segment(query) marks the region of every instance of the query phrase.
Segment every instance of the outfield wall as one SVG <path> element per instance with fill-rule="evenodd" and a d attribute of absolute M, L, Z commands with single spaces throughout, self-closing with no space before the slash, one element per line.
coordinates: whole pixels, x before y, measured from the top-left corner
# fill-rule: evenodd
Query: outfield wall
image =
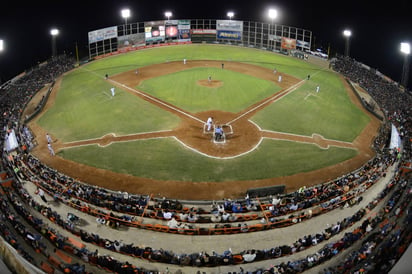
<path fill-rule="evenodd" d="M 163 44 L 178 43 L 219 43 L 236 45 L 250 47 L 279 52 L 287 52 L 290 50 L 297 50 L 306 52 L 310 51 L 312 42 L 312 32 L 304 29 L 288 26 L 262 22 L 227 20 L 205 19 L 185 19 L 183 20 L 162 20 L 132 23 L 98 29 L 88 33 L 89 49 L 89 58 L 92 59 L 98 56 L 110 54 L 116 52 L 123 52 L 137 49 L 146 46 L 154 46 Z"/>

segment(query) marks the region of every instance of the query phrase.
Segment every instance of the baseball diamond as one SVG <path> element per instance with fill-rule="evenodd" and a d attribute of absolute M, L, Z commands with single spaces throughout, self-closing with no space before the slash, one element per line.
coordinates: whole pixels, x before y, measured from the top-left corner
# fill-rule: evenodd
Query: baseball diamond
<path fill-rule="evenodd" d="M 102 59 L 76 69 L 57 80 L 46 106 L 40 115 L 28 124 L 36 136 L 45 136 L 47 131 L 56 140 L 53 144 L 57 156 L 49 157 L 44 138 L 37 138 L 38 145 L 32 152 L 44 163 L 79 180 L 111 189 L 137 193 L 146 193 L 180 199 L 219 199 L 242 196 L 250 188 L 284 184 L 288 193 L 304 185 L 309 186 L 335 178 L 359 167 L 375 155 L 370 145 L 380 125 L 380 121 L 364 109 L 348 83 L 330 70 L 307 61 L 258 50 L 229 46 L 205 45 L 179 45 L 138 51 Z M 204 132 L 204 124 L 209 116 L 214 116 L 214 126 L 225 125 L 225 130 L 231 129 L 224 142 L 213 142 L 211 135 Z M 40 91 L 24 111 L 29 114 L 42 95 Z M 116 95 L 111 98 L 104 95 L 112 86 L 116 87 Z M 314 92 L 317 85 L 322 85 L 320 93 Z M 198 58 L 193 57 L 200 50 L 203 54 Z M 278 71 L 274 75 L 273 68 L 274 63 Z M 207 81 L 208 75 L 213 75 L 212 81 Z M 312 76 L 310 80 L 305 77 L 309 72 Z M 282 81 L 278 82 L 278 75 L 282 75 Z"/>

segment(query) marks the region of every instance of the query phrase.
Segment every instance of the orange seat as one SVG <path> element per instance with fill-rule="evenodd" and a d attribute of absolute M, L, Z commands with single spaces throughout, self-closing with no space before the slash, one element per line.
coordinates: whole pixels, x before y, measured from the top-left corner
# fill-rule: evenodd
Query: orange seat
<path fill-rule="evenodd" d="M 45 262 L 42 262 L 40 267 L 41 267 L 42 270 L 48 274 L 54 274 L 54 268 L 52 266 Z"/>
<path fill-rule="evenodd" d="M 72 258 L 71 257 L 67 255 L 63 252 L 62 251 L 57 249 L 55 253 L 56 257 L 57 256 L 65 262 L 69 264 L 72 262 Z"/>
<path fill-rule="evenodd" d="M 77 240 L 73 238 L 69 237 L 68 240 L 70 244 L 80 249 L 84 248 L 85 246 L 86 245 Z"/>
<path fill-rule="evenodd" d="M 61 261 L 57 259 L 57 258 L 53 256 L 49 256 L 49 258 L 48 259 L 51 264 L 59 268 L 61 263 Z"/>

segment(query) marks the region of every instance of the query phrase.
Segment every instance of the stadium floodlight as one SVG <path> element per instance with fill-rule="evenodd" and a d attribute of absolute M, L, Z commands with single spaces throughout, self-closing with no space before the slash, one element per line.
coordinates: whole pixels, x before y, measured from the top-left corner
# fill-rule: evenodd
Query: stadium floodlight
<path fill-rule="evenodd" d="M 406 88 L 408 84 L 409 68 L 409 60 L 410 48 L 410 44 L 406 42 L 402 42 L 400 45 L 400 52 L 404 54 L 404 58 L 402 74 L 401 79 L 401 85 Z"/>
<path fill-rule="evenodd" d="M 4 40 L 2 39 L 0 39 L 0 51 L 1 53 L 4 49 Z"/>
<path fill-rule="evenodd" d="M 278 15 L 278 11 L 275 9 L 269 9 L 268 14 L 268 15 L 271 20 L 273 25 L 274 18 L 275 19 L 276 19 Z"/>
<path fill-rule="evenodd" d="M 278 11 L 275 9 L 272 8 L 268 10 L 268 15 L 271 20 L 271 24 L 273 25 L 274 19 L 276 19 L 278 15 Z M 268 47 L 270 47 L 270 40 L 271 26 L 269 23 L 268 28 Z M 274 27 L 273 28 L 274 30 Z"/>
<path fill-rule="evenodd" d="M 343 31 L 343 34 L 345 38 L 345 51 L 344 55 L 345 57 L 349 57 L 350 46 L 349 44 L 350 38 L 352 34 L 353 33 L 349 30 L 347 29 Z"/>
<path fill-rule="evenodd" d="M 166 11 L 165 13 L 165 17 L 166 16 L 168 21 L 169 21 L 171 16 L 172 16 L 172 12 L 168 11 Z"/>
<path fill-rule="evenodd" d="M 59 33 L 59 30 L 55 28 L 54 28 L 50 30 L 50 33 L 52 37 L 52 57 L 54 57 L 58 54 L 57 53 L 56 38 Z"/>
<path fill-rule="evenodd" d="M 125 35 L 129 34 L 127 32 L 127 20 L 131 15 L 130 9 L 122 9 L 121 11 L 121 15 L 125 20 Z"/>
<path fill-rule="evenodd" d="M 228 18 L 229 16 L 229 20 L 231 20 L 234 15 L 234 12 L 230 11 L 228 12 L 227 13 Z"/>

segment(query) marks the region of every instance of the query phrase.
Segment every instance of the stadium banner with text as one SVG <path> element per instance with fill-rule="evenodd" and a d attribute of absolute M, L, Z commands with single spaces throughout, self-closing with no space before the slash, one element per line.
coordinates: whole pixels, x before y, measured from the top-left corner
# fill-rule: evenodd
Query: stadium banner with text
<path fill-rule="evenodd" d="M 216 33 L 217 33 L 215 29 L 191 29 L 190 32 L 191 37 L 191 41 L 195 43 L 198 42 L 215 42 L 216 40 Z"/>
<path fill-rule="evenodd" d="M 232 40 L 240 41 L 242 39 L 243 25 L 243 21 L 227 20 L 217 20 L 216 23 L 217 39 Z"/>
<path fill-rule="evenodd" d="M 165 39 L 165 22 L 166 21 L 163 20 L 159 21 L 153 21 L 145 22 L 145 38 L 146 42 L 150 43 L 155 42 L 163 42 Z"/>
<path fill-rule="evenodd" d="M 113 38 L 116 38 L 117 36 L 118 31 L 117 26 L 112 26 L 114 27 L 109 27 L 101 29 L 88 32 L 88 38 L 89 44 L 94 43 L 105 40 Z"/>
<path fill-rule="evenodd" d="M 296 49 L 296 39 L 289 38 L 285 37 L 282 37 L 281 44 L 281 48 L 284 49 L 288 49 L 286 50 L 292 49 Z"/>
<path fill-rule="evenodd" d="M 243 21 L 229 20 L 216 20 L 216 30 L 224 30 L 229 31 L 242 32 L 243 30 Z"/>
<path fill-rule="evenodd" d="M 190 20 L 178 20 L 178 32 L 179 32 L 178 36 L 178 40 L 179 42 L 183 42 L 190 41 Z"/>
<path fill-rule="evenodd" d="M 234 31 L 221 30 L 217 30 L 217 39 L 233 40 L 240 41 L 242 36 L 242 32 Z"/>

